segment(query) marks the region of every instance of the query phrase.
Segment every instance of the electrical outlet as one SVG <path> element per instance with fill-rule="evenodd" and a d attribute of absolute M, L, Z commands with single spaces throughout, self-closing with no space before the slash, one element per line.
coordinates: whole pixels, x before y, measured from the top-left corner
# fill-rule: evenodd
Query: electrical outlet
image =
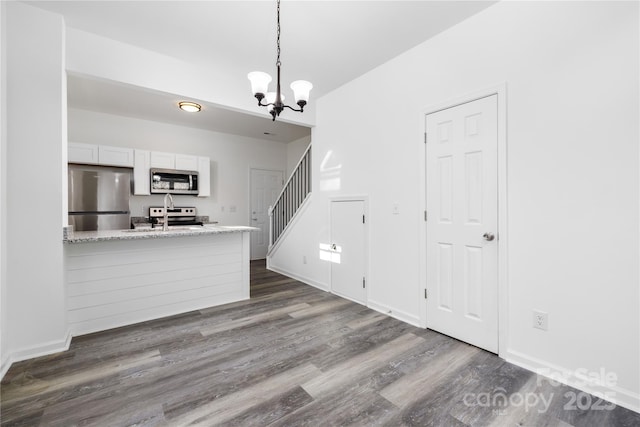
<path fill-rule="evenodd" d="M 392 214 L 397 215 L 401 214 L 400 213 L 400 211 L 399 202 L 394 202 L 392 205 Z"/>
<path fill-rule="evenodd" d="M 303 264 L 307 264 L 307 257 L 305 256 L 302 257 L 302 262 Z"/>
<path fill-rule="evenodd" d="M 533 310 L 533 327 L 539 329 L 546 331 L 548 330 L 548 313 L 537 310 Z"/>

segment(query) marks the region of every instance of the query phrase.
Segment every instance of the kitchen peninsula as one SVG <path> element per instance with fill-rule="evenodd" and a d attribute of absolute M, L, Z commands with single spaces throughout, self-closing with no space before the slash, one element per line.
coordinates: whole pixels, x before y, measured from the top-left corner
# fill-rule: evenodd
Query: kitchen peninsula
<path fill-rule="evenodd" d="M 166 231 L 158 230 L 127 230 L 70 232 L 64 236 L 65 247 L 67 320 L 71 334 L 75 336 L 242 300 L 249 298 L 249 236 L 254 227 L 206 225 L 205 226 L 179 227 Z"/>

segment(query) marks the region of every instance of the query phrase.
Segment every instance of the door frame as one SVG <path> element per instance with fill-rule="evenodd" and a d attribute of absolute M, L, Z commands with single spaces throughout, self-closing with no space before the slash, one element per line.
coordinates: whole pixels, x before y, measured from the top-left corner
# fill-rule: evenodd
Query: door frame
<path fill-rule="evenodd" d="M 364 234 L 365 256 L 364 265 L 366 286 L 365 287 L 365 302 L 364 306 L 369 307 L 369 301 L 371 282 L 370 277 L 370 253 L 371 249 L 369 244 L 370 240 L 369 233 L 370 228 L 369 197 L 366 195 L 353 195 L 351 196 L 336 196 L 328 198 L 329 203 L 328 203 L 329 233 L 329 240 L 331 240 L 331 225 L 332 221 L 331 212 L 332 203 L 335 202 L 362 201 L 364 206 L 365 224 Z M 338 295 L 333 292 L 331 277 L 331 271 L 329 271 L 330 275 L 329 286 L 329 292 L 335 295 Z M 350 299 L 348 298 L 340 295 L 341 298 Z"/>
<path fill-rule="evenodd" d="M 493 95 L 497 95 L 497 158 L 498 202 L 498 303 L 498 355 L 503 358 L 507 353 L 508 323 L 508 205 L 507 119 L 507 82 L 452 98 L 423 109 L 420 114 L 420 132 L 419 139 L 421 146 L 419 160 L 420 181 L 419 186 L 419 197 L 421 209 L 419 213 L 420 267 L 420 276 L 419 298 L 424 301 L 424 293 L 426 289 L 427 265 L 426 256 L 427 248 L 426 222 L 423 215 L 426 210 L 426 145 L 424 141 L 426 130 L 426 116 L 430 114 L 464 104 Z M 428 329 L 426 301 L 420 304 L 420 326 Z"/>
<path fill-rule="evenodd" d="M 284 187 L 286 183 L 285 178 L 285 171 L 280 169 L 273 169 L 266 167 L 258 167 L 250 166 L 248 173 L 248 183 L 249 189 L 248 194 L 247 225 L 252 226 L 252 171 L 256 170 L 281 173 L 282 181 L 280 193 Z M 251 242 L 250 244 L 250 259 L 251 257 Z M 270 218 L 267 219 L 270 223 Z M 269 227 L 271 226 L 269 223 Z"/>

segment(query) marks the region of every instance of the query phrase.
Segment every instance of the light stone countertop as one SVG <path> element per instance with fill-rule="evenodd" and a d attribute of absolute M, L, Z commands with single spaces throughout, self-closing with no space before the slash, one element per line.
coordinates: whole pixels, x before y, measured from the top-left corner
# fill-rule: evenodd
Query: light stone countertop
<path fill-rule="evenodd" d="M 258 231 L 259 229 L 255 227 L 245 226 L 233 226 L 206 225 L 202 226 L 175 226 L 164 232 L 161 228 L 147 228 L 123 230 L 95 231 L 70 231 L 63 240 L 64 243 L 77 243 L 94 242 L 116 240 L 131 240 L 150 239 L 193 236 L 199 236 L 229 233 Z"/>

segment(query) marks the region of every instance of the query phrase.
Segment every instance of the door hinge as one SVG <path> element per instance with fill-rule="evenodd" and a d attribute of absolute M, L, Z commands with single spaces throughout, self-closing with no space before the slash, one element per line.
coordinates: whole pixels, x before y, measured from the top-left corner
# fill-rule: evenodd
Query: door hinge
<path fill-rule="evenodd" d="M 425 209 L 424 214 L 424 220 L 426 223 L 427 219 L 428 215 L 427 217 L 427 212 Z"/>
<path fill-rule="evenodd" d="M 425 287 L 424 292 L 424 298 L 427 299 L 427 290 Z"/>
<path fill-rule="evenodd" d="M 362 223 L 365 224 L 365 215 L 363 215 L 362 218 Z"/>
<path fill-rule="evenodd" d="M 424 132 L 424 143 L 427 144 L 427 134 L 428 133 Z"/>
<path fill-rule="evenodd" d="M 365 288 L 366 284 L 365 277 L 363 277 L 362 282 L 362 287 Z"/>

